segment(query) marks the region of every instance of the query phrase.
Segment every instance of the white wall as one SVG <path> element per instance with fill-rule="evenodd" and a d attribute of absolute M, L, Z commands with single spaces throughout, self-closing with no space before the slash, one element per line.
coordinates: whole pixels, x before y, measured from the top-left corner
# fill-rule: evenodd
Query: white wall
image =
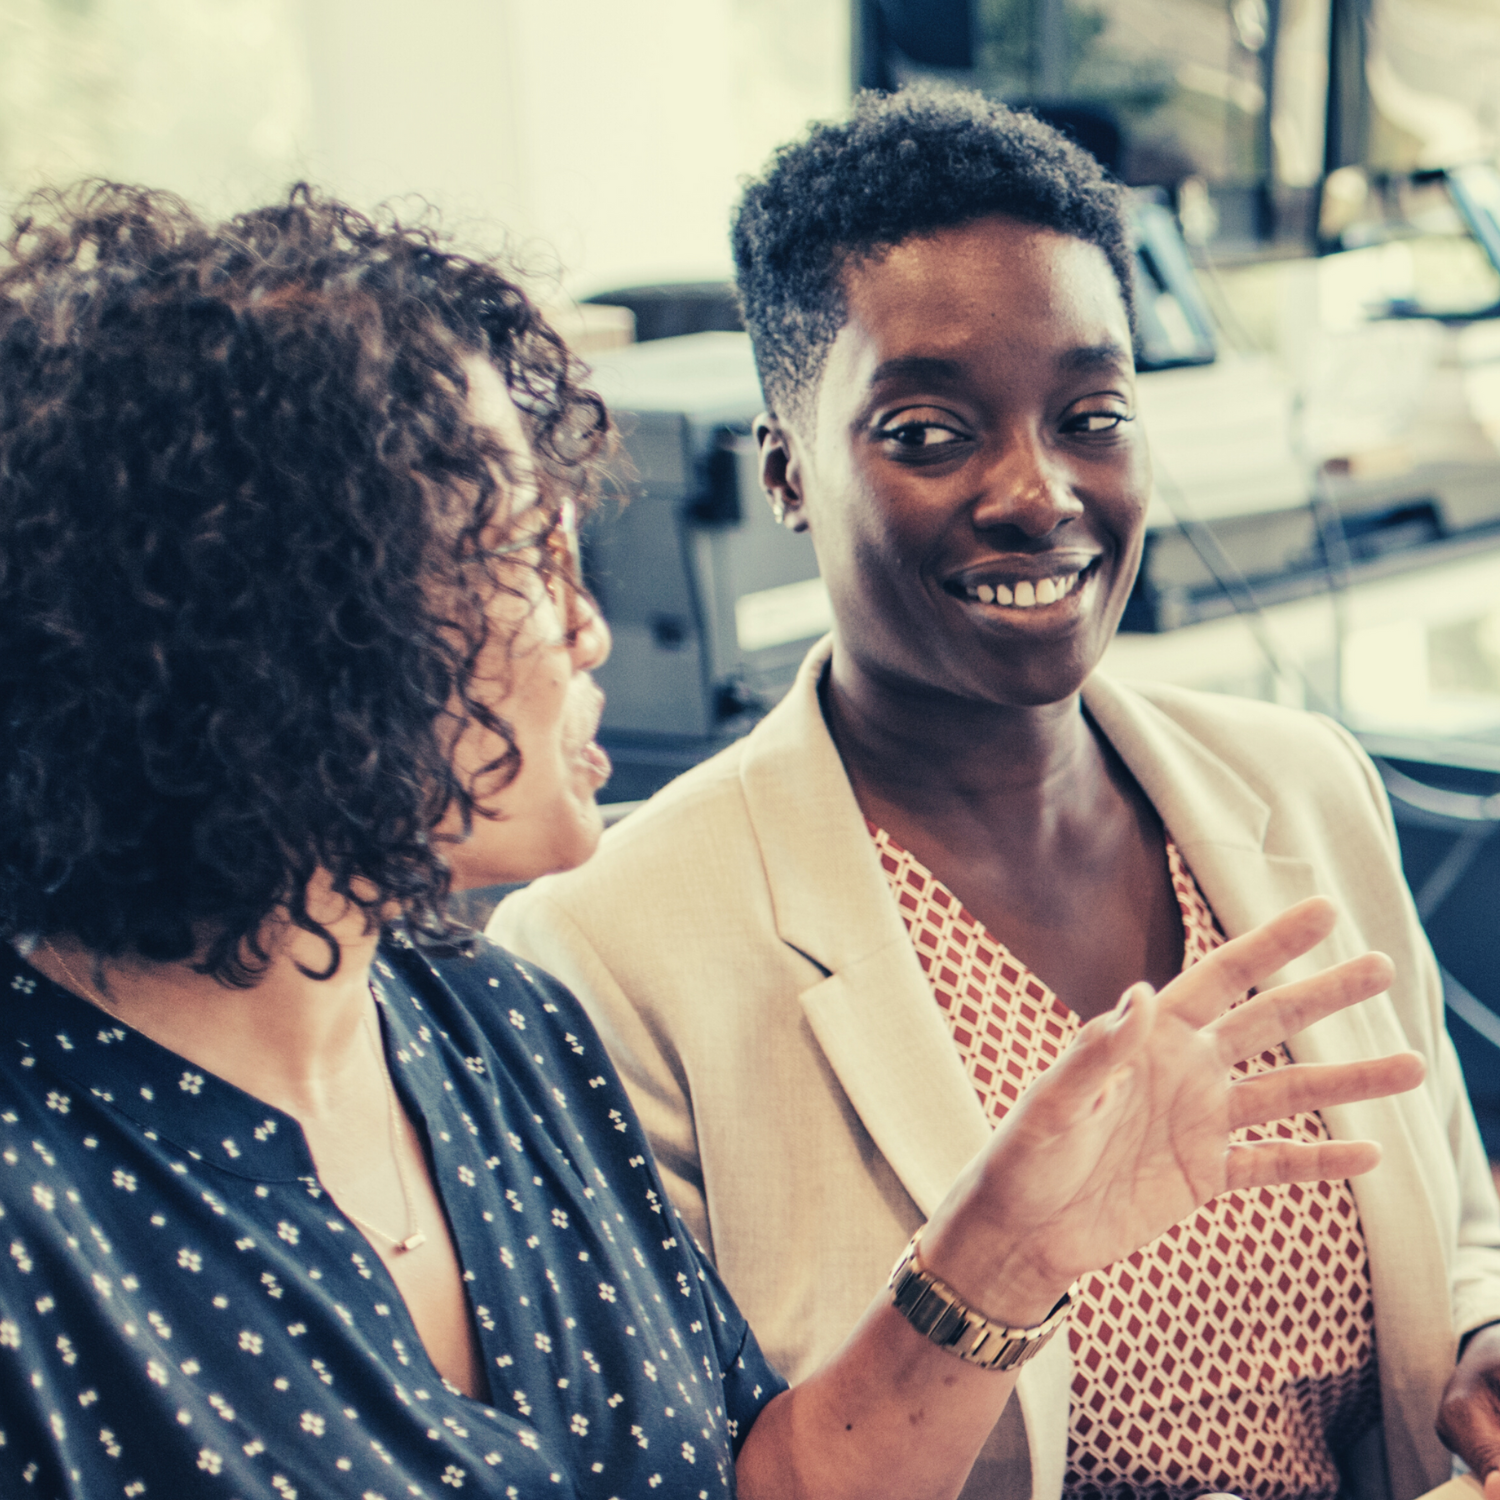
<path fill-rule="evenodd" d="M 531 243 L 531 255 L 543 263 L 554 250 L 576 291 L 649 280 L 723 276 L 727 217 L 741 174 L 759 167 L 774 145 L 801 130 L 808 119 L 840 112 L 849 93 L 849 0 L 494 0 L 428 0 L 419 10 L 406 0 L 309 0 L 317 99 L 313 160 L 319 176 L 362 198 L 418 189 L 476 222 L 501 221 Z"/>
<path fill-rule="evenodd" d="M 303 174 L 363 206 L 394 195 L 421 194 L 442 206 L 447 221 L 485 243 L 505 232 L 532 266 L 560 271 L 574 294 L 637 281 L 721 276 L 727 272 L 726 223 L 739 179 L 812 118 L 840 113 L 848 97 L 850 0 L 280 0 L 0 0 L 0 198 L 10 200 L 42 180 L 65 181 L 91 171 L 171 187 L 216 212 L 264 200 Z"/>
<path fill-rule="evenodd" d="M 213 210 L 244 206 L 283 188 L 295 167 L 308 127 L 310 78 L 300 0 L 0 0 L 0 198 L 7 208 L 19 195 L 43 183 L 64 184 L 85 175 L 100 175 L 172 188 Z"/>

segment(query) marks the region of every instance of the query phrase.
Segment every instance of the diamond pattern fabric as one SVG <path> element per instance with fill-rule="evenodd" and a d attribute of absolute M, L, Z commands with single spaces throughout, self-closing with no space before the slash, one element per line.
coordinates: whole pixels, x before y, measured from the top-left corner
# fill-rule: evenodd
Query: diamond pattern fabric
<path fill-rule="evenodd" d="M 1071 1500 L 1187 1500 L 1219 1489 L 1259 1500 L 1333 1500 L 1340 1484 L 1334 1455 L 1379 1419 L 1370 1272 L 1361 1226 L 1347 1181 L 1225 1193 L 1142 1250 L 1087 1278 L 1077 1287 L 1069 1336 L 1075 1363 L 1065 1495 Z M 997 1123 L 1028 1085 L 1053 1063 L 1080 1029 L 1080 1019 L 969 912 L 948 889 L 885 832 L 871 824 L 870 832 L 916 951 L 981 1104 Z M 1183 922 L 1185 969 L 1223 942 L 1223 935 L 1178 849 L 1168 840 L 1167 859 Z M 1327 1140 L 1327 1129 L 1315 1112 L 1239 1133 L 1238 1139 Z M 1280 1046 L 1236 1066 L 1236 1076 L 1254 1076 L 1289 1063 Z"/>

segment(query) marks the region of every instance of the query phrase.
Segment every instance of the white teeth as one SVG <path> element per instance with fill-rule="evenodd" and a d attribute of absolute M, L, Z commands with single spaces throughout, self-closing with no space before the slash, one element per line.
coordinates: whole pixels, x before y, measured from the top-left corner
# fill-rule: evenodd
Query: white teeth
<path fill-rule="evenodd" d="M 983 583 L 970 587 L 967 591 L 970 599 L 986 604 L 992 603 L 1007 607 L 1026 608 L 1049 605 L 1066 597 L 1077 585 L 1080 574 L 1075 572 L 1070 574 L 1033 580 L 1019 580 L 1013 588 L 1002 583 Z"/>

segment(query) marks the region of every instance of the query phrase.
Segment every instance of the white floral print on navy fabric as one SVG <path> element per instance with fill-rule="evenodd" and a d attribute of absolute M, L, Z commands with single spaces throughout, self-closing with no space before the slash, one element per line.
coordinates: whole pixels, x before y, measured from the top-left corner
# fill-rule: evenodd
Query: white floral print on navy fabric
<path fill-rule="evenodd" d="M 476 958 L 431 961 L 398 941 L 382 945 L 376 975 L 388 1056 L 405 1104 L 423 1130 L 466 1275 L 490 1399 L 469 1400 L 438 1376 L 378 1255 L 320 1186 L 297 1122 L 117 1023 L 0 949 L 0 1494 L 52 1496 L 224 1496 L 226 1500 L 486 1496 L 709 1497 L 733 1492 L 733 1448 L 783 1382 L 769 1369 L 731 1301 L 668 1205 L 632 1110 L 589 1022 L 566 990 L 487 943 Z"/>

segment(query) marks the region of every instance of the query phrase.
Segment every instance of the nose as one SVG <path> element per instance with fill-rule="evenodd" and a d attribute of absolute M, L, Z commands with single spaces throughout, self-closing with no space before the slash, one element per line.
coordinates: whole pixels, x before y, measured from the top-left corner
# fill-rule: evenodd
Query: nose
<path fill-rule="evenodd" d="M 984 490 L 973 512 L 974 526 L 983 529 L 1012 526 L 1031 539 L 1042 539 L 1062 524 L 1083 514 L 1084 507 L 1071 485 L 1071 476 L 1036 433 L 1014 434 L 984 475 Z"/>
<path fill-rule="evenodd" d="M 576 589 L 571 591 L 569 607 L 569 651 L 574 667 L 581 671 L 590 671 L 602 665 L 608 658 L 612 645 L 612 634 L 598 606 L 589 594 Z"/>

